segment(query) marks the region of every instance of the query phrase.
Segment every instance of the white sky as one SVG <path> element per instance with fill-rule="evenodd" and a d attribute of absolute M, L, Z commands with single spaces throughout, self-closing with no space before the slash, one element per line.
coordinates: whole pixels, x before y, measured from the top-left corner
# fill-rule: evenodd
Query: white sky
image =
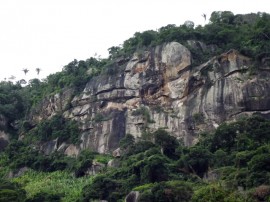
<path fill-rule="evenodd" d="M 61 70 L 63 66 L 75 59 L 84 60 L 92 56 L 96 53 L 104 57 L 108 57 L 107 49 L 112 46 L 116 46 L 123 43 L 123 41 L 133 36 L 134 32 L 148 30 L 152 29 L 155 30 L 168 24 L 174 24 L 178 25 L 182 24 L 187 20 L 194 21 L 196 25 L 205 23 L 201 13 L 206 13 L 208 19 L 213 11 L 222 11 L 227 10 L 237 14 L 264 12 L 270 13 L 269 0 L 183 0 L 84 0 L 0 0 L 0 80 L 8 78 L 12 75 L 17 76 L 15 80 L 26 79 L 37 77 L 35 70 L 37 67 L 42 69 L 39 78 L 43 78 L 50 74 Z M 26 67 L 30 70 L 26 78 L 21 70 Z"/>

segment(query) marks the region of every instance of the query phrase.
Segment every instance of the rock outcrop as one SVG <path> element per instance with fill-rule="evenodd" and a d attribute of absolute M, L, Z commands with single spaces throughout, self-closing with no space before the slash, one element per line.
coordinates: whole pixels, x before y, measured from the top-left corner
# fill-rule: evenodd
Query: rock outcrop
<path fill-rule="evenodd" d="M 0 131 L 0 153 L 9 143 L 9 138 L 8 134 L 3 131 Z"/>
<path fill-rule="evenodd" d="M 154 48 L 141 54 L 136 54 L 124 65 L 125 69 L 110 75 L 101 75 L 91 79 L 80 94 L 72 97 L 73 92 L 69 90 L 50 98 L 44 102 L 38 113 L 33 113 L 32 120 L 36 121 L 50 117 L 56 112 L 62 111 L 66 118 L 78 121 L 81 129 L 81 143 L 71 155 L 76 155 L 78 150 L 89 148 L 100 153 L 108 153 L 118 148 L 120 139 L 128 133 L 139 139 L 142 133 L 152 132 L 159 128 L 164 128 L 177 138 L 183 140 L 186 145 L 191 145 L 195 143 L 200 132 L 206 130 L 211 131 L 223 122 L 233 120 L 238 117 L 258 112 L 268 114 L 270 109 L 270 71 L 265 67 L 252 76 L 250 68 L 254 68 L 251 59 L 240 54 L 234 49 L 213 58 L 203 64 L 195 67 L 192 63 L 192 56 L 189 50 L 179 43 L 171 42 Z M 198 51 L 206 51 L 207 47 L 214 51 L 214 47 L 209 47 L 199 42 Z M 193 42 L 188 42 L 195 47 Z"/>
<path fill-rule="evenodd" d="M 125 201 L 126 202 L 138 202 L 139 200 L 140 193 L 137 191 L 132 191 L 126 196 Z"/>

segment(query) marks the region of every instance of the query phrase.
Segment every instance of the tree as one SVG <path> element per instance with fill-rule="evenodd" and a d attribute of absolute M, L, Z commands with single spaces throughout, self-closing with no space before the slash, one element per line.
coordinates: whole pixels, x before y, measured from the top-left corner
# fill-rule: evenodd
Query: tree
<path fill-rule="evenodd" d="M 248 179 L 249 183 L 249 185 L 254 186 L 254 185 L 257 186 L 263 184 L 269 184 L 270 182 L 269 178 L 270 168 L 270 145 L 260 146 L 256 151 L 255 154 L 252 158 L 248 163 L 249 172 L 250 172 Z"/>
<path fill-rule="evenodd" d="M 232 24 L 232 23 L 234 19 L 234 14 L 230 11 L 215 11 L 211 13 L 210 21 L 213 23 L 217 23 Z"/>
<path fill-rule="evenodd" d="M 140 197 L 139 201 L 142 202 L 147 202 L 151 201 L 160 202 L 168 201 L 173 202 L 187 202 L 191 201 L 191 198 L 193 193 L 192 188 L 188 183 L 180 181 L 169 181 L 167 182 L 155 183 L 150 189 L 144 190 L 141 194 L 140 192 Z"/>
<path fill-rule="evenodd" d="M 212 157 L 210 152 L 206 149 L 200 146 L 192 146 L 194 147 L 190 147 L 181 158 L 179 162 L 179 166 L 185 170 L 191 173 L 196 174 L 200 177 L 202 178 L 205 172 L 206 173 L 208 171 L 209 165 Z"/>
<path fill-rule="evenodd" d="M 5 181 L 1 180 L 0 185 L 0 201 L 11 201 L 15 202 L 24 201 L 25 197 L 26 199 L 26 194 L 25 190 L 21 189 L 21 188 L 18 184 L 9 182 L 4 180 Z"/>
<path fill-rule="evenodd" d="M 190 20 L 186 21 L 185 20 L 184 24 L 187 28 L 192 29 L 194 28 L 194 22 L 192 21 L 188 21 Z"/>
<path fill-rule="evenodd" d="M 119 144 L 121 149 L 126 150 L 127 150 L 133 146 L 135 142 L 135 140 L 134 136 L 133 136 L 130 134 L 126 134 L 126 135 L 125 137 L 121 139 Z"/>
<path fill-rule="evenodd" d="M 173 157 L 175 153 L 175 150 L 179 144 L 176 139 L 176 138 L 170 135 L 169 134 L 168 132 L 162 129 L 158 129 L 158 130 L 154 132 L 155 144 L 156 144 L 160 146 L 162 150 L 161 152 L 167 156 L 169 157 Z"/>
<path fill-rule="evenodd" d="M 121 49 L 119 46 L 113 46 L 109 48 L 108 51 L 110 56 L 108 57 L 112 58 L 116 57 L 119 53 Z"/>
<path fill-rule="evenodd" d="M 204 13 L 203 12 L 202 16 L 206 22 L 206 14 Z"/>
<path fill-rule="evenodd" d="M 24 84 L 26 84 L 27 83 L 25 79 L 22 79 L 17 82 L 21 85 Z"/>
<path fill-rule="evenodd" d="M 30 71 L 26 68 L 25 67 L 22 71 L 26 74 L 25 75 Z"/>
<path fill-rule="evenodd" d="M 232 193 L 222 187 L 218 185 L 208 185 L 202 187 L 195 192 L 192 197 L 192 202 L 217 202 L 215 201 L 224 202 L 236 202 L 245 201 L 242 195 Z"/>
<path fill-rule="evenodd" d="M 20 118 L 24 116 L 25 108 L 24 104 L 24 100 L 20 92 L 21 88 L 20 84 L 17 83 L 15 86 L 12 82 L 1 82 L 0 85 L 0 114 L 4 116 L 5 117 L 8 129 L 9 129 L 13 130 L 14 128 L 12 123 Z"/>
<path fill-rule="evenodd" d="M 61 194 L 53 194 L 44 192 L 40 192 L 30 198 L 25 201 L 27 202 L 31 202 L 44 201 L 59 202 L 61 201 Z"/>
<path fill-rule="evenodd" d="M 40 68 L 36 68 L 37 75 L 39 75 L 39 74 L 41 70 Z"/>
<path fill-rule="evenodd" d="M 169 175 L 169 171 L 166 165 L 166 164 L 168 161 L 165 157 L 157 154 L 158 155 L 153 155 L 151 156 L 147 159 L 140 163 L 138 163 L 138 167 L 140 170 L 140 174 L 141 182 L 147 183 L 151 183 L 164 181 L 168 180 Z"/>
<path fill-rule="evenodd" d="M 212 140 L 212 141 L 211 149 L 213 153 L 219 149 L 222 149 L 227 152 L 231 152 L 232 150 L 236 149 L 236 145 L 237 141 L 236 140 L 237 136 L 238 126 L 237 124 L 232 124 L 222 123 L 217 129 Z"/>
<path fill-rule="evenodd" d="M 83 190 L 83 197 L 82 195 L 83 201 L 92 201 L 93 199 L 106 200 L 111 201 L 115 201 L 111 198 L 113 193 L 114 192 L 118 189 L 119 185 L 116 180 L 110 178 L 104 175 L 99 175 L 94 178 L 92 183 L 91 184 L 84 187 Z"/>

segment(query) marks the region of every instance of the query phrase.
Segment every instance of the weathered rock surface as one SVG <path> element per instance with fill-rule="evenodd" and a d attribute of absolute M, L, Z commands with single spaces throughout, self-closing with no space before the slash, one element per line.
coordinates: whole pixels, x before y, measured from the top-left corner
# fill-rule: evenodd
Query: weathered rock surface
<path fill-rule="evenodd" d="M 48 155 L 56 151 L 57 151 L 58 145 L 58 138 L 56 139 L 51 141 L 45 142 L 45 143 L 41 145 L 40 150 L 46 155 Z"/>
<path fill-rule="evenodd" d="M 8 178 L 13 178 L 22 176 L 24 173 L 30 170 L 31 169 L 27 167 L 23 167 L 18 169 L 10 171 L 8 174 Z"/>
<path fill-rule="evenodd" d="M 192 66 L 192 56 L 189 50 L 179 43 L 173 42 L 162 45 L 140 54 L 135 54 L 125 65 L 125 70 L 111 75 L 103 75 L 90 79 L 82 93 L 72 98 L 72 90 L 54 96 L 44 102 L 38 113 L 33 113 L 32 118 L 33 122 L 50 117 L 57 112 L 62 112 L 66 118 L 78 121 L 81 129 L 81 144 L 74 149 L 73 145 L 65 150 L 68 155 L 76 155 L 80 150 L 88 148 L 101 153 L 110 153 L 119 147 L 119 142 L 128 132 L 137 138 L 141 137 L 142 132 L 150 132 L 160 128 L 164 128 L 177 138 L 183 140 L 186 145 L 190 145 L 196 142 L 198 134 L 204 130 L 212 130 L 225 121 L 230 121 L 240 116 L 247 115 L 257 112 L 269 114 L 270 110 L 270 71 L 266 68 L 268 63 L 255 75 L 249 74 L 253 64 L 250 58 L 244 56 L 233 50 L 210 59 L 206 62 L 198 66 Z M 203 52 L 207 50 L 214 51 L 215 48 L 203 44 L 190 41 L 189 45 Z"/>
<path fill-rule="evenodd" d="M 4 131 L 0 131 L 0 153 L 9 143 L 9 138 L 8 133 L 7 135 Z"/>
<path fill-rule="evenodd" d="M 137 191 L 132 191 L 126 196 L 125 201 L 126 202 L 138 202 L 139 200 L 140 193 Z"/>
<path fill-rule="evenodd" d="M 31 120 L 33 125 L 38 122 L 44 119 L 47 119 L 51 117 L 57 113 L 58 112 L 64 112 L 69 105 L 73 95 L 74 91 L 73 89 L 67 89 L 62 92 L 63 93 L 58 93 L 43 100 L 35 109 L 30 115 L 29 119 Z"/>
<path fill-rule="evenodd" d="M 107 163 L 108 168 L 109 167 L 117 168 L 120 167 L 120 160 L 118 159 L 113 159 L 111 160 Z"/>
<path fill-rule="evenodd" d="M 94 161 L 93 160 L 92 165 L 88 170 L 86 173 L 88 175 L 95 175 L 101 172 L 103 168 L 104 170 L 105 166 L 105 165 L 96 161 Z"/>

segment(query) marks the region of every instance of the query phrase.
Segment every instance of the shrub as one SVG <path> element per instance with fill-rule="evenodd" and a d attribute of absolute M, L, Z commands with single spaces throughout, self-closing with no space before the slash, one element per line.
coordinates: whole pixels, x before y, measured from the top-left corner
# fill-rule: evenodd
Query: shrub
<path fill-rule="evenodd" d="M 10 201 L 15 202 L 19 202 L 24 201 L 25 197 L 26 199 L 26 194 L 25 190 L 21 189 L 21 188 L 18 184 L 9 182 L 4 180 L 3 179 L 0 183 L 0 201 L 6 202 Z"/>
<path fill-rule="evenodd" d="M 175 202 L 180 202 L 178 201 L 185 202 L 189 202 L 192 196 L 193 191 L 190 185 L 190 184 L 180 181 L 167 181 L 169 182 L 164 182 L 152 184 L 153 185 L 148 188 L 150 189 L 145 189 L 147 188 L 146 186 L 144 191 L 143 189 L 139 200 L 141 202 L 155 201 L 158 202 L 168 201 Z"/>
<path fill-rule="evenodd" d="M 85 201 L 90 201 L 94 199 L 105 200 L 111 201 L 115 201 L 112 196 L 113 192 L 115 192 L 119 187 L 119 185 L 116 180 L 111 179 L 106 176 L 102 175 L 98 175 L 100 176 L 96 176 L 93 180 L 93 183 L 84 187 L 83 190 L 82 200 Z"/>
<path fill-rule="evenodd" d="M 210 184 L 202 187 L 195 191 L 192 197 L 192 202 L 217 202 L 215 201 L 222 202 L 235 202 L 250 201 L 246 199 L 245 196 L 240 193 L 237 192 L 237 193 L 227 190 L 223 187 L 219 185 L 214 184 Z"/>
<path fill-rule="evenodd" d="M 175 137 L 171 136 L 168 132 L 162 129 L 159 129 L 153 133 L 155 142 L 155 144 L 159 145 L 162 149 L 163 154 L 165 154 L 167 156 L 172 158 L 175 157 L 175 151 L 179 144 Z"/>

